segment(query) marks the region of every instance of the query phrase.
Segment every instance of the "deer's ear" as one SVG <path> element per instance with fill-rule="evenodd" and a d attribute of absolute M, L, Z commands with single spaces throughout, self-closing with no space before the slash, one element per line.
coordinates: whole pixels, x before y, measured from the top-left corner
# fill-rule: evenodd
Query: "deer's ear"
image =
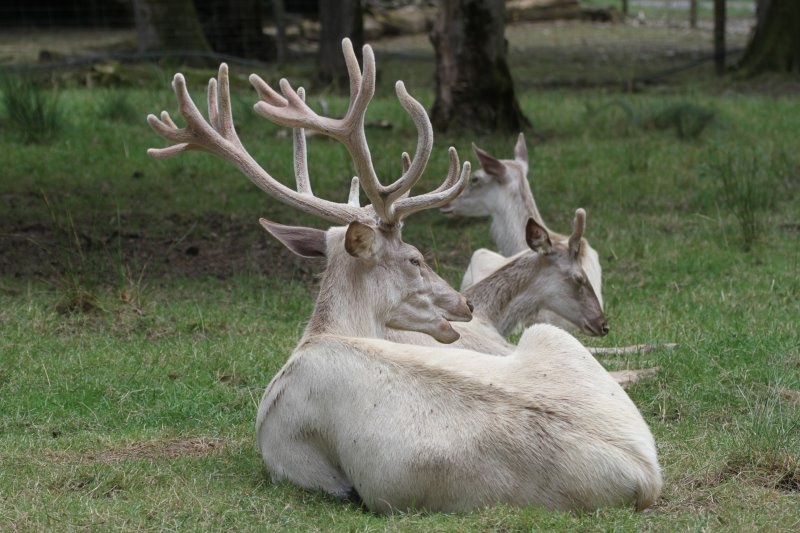
<path fill-rule="evenodd" d="M 521 132 L 518 137 L 514 152 L 515 156 L 515 160 L 528 164 L 528 152 L 525 140 L 524 133 Z"/>
<path fill-rule="evenodd" d="M 573 231 L 569 238 L 568 243 L 570 254 L 575 260 L 580 256 L 582 237 L 585 230 L 586 220 L 586 213 L 584 209 L 580 208 L 576 210 L 575 217 L 573 224 Z"/>
<path fill-rule="evenodd" d="M 311 258 L 326 257 L 326 232 L 321 230 L 310 228 L 281 225 L 262 218 L 258 220 L 266 230 L 293 252 L 298 255 L 304 257 Z"/>
<path fill-rule="evenodd" d="M 478 147 L 473 143 L 472 145 L 473 151 L 478 159 L 483 170 L 498 181 L 502 183 L 506 181 L 506 167 L 501 161 Z"/>
<path fill-rule="evenodd" d="M 353 220 L 348 226 L 345 237 L 345 249 L 351 256 L 363 259 L 370 259 L 374 254 L 375 230 L 369 226 Z"/>
<path fill-rule="evenodd" d="M 526 225 L 526 241 L 529 247 L 537 253 L 546 254 L 550 253 L 552 249 L 552 243 L 546 229 L 532 218 L 529 218 Z"/>

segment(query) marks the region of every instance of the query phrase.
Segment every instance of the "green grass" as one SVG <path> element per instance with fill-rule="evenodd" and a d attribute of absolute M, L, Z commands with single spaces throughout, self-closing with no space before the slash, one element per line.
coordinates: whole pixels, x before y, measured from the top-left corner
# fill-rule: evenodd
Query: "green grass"
<path fill-rule="evenodd" d="M 628 390 L 656 435 L 666 485 L 661 501 L 645 514 L 617 508 L 579 515 L 500 507 L 462 515 L 406 514 L 385 518 L 285 484 L 271 484 L 256 451 L 253 427 L 257 403 L 267 382 L 291 353 L 313 304 L 313 285 L 303 263 L 274 262 L 255 254 L 270 242 L 255 222 L 260 215 L 284 223 L 325 224 L 276 204 L 224 164 L 205 154 L 187 154 L 161 163 L 145 157 L 146 147 L 164 145 L 145 125 L 144 114 L 165 108 L 177 115 L 167 84 L 158 88 L 126 89 L 123 97 L 90 89 L 64 89 L 58 103 L 69 119 L 65 132 L 45 146 L 23 144 L 7 129 L 0 138 L 0 243 L 4 254 L 26 247 L 40 256 L 36 275 L 0 261 L 0 530 L 95 529 L 449 531 L 476 530 L 796 530 L 800 520 L 800 200 L 800 160 L 796 148 L 800 125 L 800 105 L 796 99 L 734 95 L 712 96 L 688 90 L 666 95 L 547 91 L 522 93 L 522 106 L 543 139 L 529 138 L 532 187 L 549 226 L 565 232 L 577 206 L 588 209 L 587 236 L 600 254 L 611 334 L 600 341 L 581 339 L 595 345 L 678 342 L 678 349 L 602 360 L 611 369 L 660 365 L 660 375 Z M 403 233 L 450 282 L 457 283 L 472 249 L 491 245 L 486 221 L 463 224 L 426 211 L 410 218 Z M 380 176 L 397 176 L 401 151 L 415 148 L 414 127 L 386 88 L 391 80 L 384 79 L 367 118 L 391 120 L 393 129 L 367 131 Z M 237 88 L 234 107 L 244 144 L 275 177 L 291 183 L 291 141 L 274 136 L 279 129 L 247 114 L 253 95 Z M 315 137 L 309 141 L 310 173 L 318 195 L 345 200 L 352 167 L 342 146 Z M 447 170 L 446 146 L 453 143 L 467 159 L 471 141 L 502 157 L 511 156 L 515 135 L 480 138 L 440 135 L 420 190 L 434 186 Z M 641 119 L 691 103 L 714 116 L 693 139 Z M 757 228 L 745 248 L 737 197 L 725 196 L 727 182 L 769 191 L 770 201 L 747 204 Z M 236 229 L 242 260 L 222 256 L 210 271 L 175 268 L 192 259 L 184 249 L 199 242 L 199 258 L 231 239 L 230 227 Z M 203 102 L 202 72 L 190 78 L 190 91 Z M 131 104 L 138 112 L 136 119 L 110 111 Z M 347 102 L 330 96 L 331 114 L 343 111 Z M 431 93 L 408 84 L 429 106 Z M 78 294 L 87 295 L 91 303 L 70 306 Z"/>
<path fill-rule="evenodd" d="M 10 131 L 14 132 L 18 139 L 24 143 L 35 144 L 45 143 L 57 136 L 63 127 L 64 117 L 57 98 L 57 94 L 49 94 L 31 77 L 20 75 L 16 76 L 7 74 L 0 81 L 0 103 L 2 103 L 2 115 L 0 115 L 0 124 Z"/>

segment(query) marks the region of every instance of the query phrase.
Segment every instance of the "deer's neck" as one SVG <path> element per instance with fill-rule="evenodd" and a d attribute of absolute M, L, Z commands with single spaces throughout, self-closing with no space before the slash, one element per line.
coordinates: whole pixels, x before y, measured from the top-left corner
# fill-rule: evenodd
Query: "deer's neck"
<path fill-rule="evenodd" d="M 359 280 L 349 276 L 333 272 L 328 268 L 323 275 L 319 292 L 312 315 L 307 325 L 304 335 L 304 340 L 311 336 L 329 334 L 352 337 L 385 338 L 385 324 L 380 318 L 381 312 L 375 308 L 374 299 Z"/>
<path fill-rule="evenodd" d="M 504 256 L 509 257 L 527 248 L 524 231 L 526 219 L 525 215 L 509 206 L 509 209 L 501 210 L 492 217 L 490 232 L 499 252 Z"/>
<path fill-rule="evenodd" d="M 532 317 L 539 313 L 542 300 L 542 292 L 537 285 L 537 281 L 540 277 L 542 266 L 541 255 L 530 251 L 521 255 L 491 275 L 467 289 L 463 294 L 475 307 L 474 315 L 490 323 L 503 335 L 507 335 L 516 324 L 527 317 Z"/>
<path fill-rule="evenodd" d="M 536 222 L 540 224 L 546 229 L 547 228 L 535 202 L 529 182 L 526 175 L 525 179 L 520 180 L 519 188 L 520 187 L 519 195 L 520 194 L 526 215 L 523 225 L 523 227 L 528 217 L 532 217 Z M 524 239 L 524 233 L 523 235 L 523 241 Z"/>
<path fill-rule="evenodd" d="M 525 229 L 528 218 L 533 218 L 539 223 L 546 228 L 535 202 L 527 178 L 517 180 L 517 190 L 513 192 L 515 199 L 502 206 L 493 213 L 490 231 L 499 252 L 504 256 L 508 257 L 528 249 L 525 237 Z"/>

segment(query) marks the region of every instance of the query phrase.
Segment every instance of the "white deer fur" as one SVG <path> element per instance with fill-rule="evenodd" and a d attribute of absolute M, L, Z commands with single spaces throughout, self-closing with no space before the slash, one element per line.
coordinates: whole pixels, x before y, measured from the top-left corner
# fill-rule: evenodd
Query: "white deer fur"
<path fill-rule="evenodd" d="M 258 410 L 256 428 L 260 453 L 274 479 L 287 479 L 303 487 L 346 498 L 355 492 L 376 513 L 415 508 L 446 511 L 469 510 L 496 503 L 518 505 L 537 504 L 553 509 L 591 509 L 607 505 L 634 504 L 639 510 L 653 503 L 661 489 L 661 476 L 652 435 L 636 407 L 609 375 L 574 338 L 559 329 L 541 325 L 526 331 L 514 353 L 503 358 L 472 351 L 398 344 L 379 339 L 389 327 L 422 331 L 445 343 L 458 339 L 449 321 L 470 319 L 467 301 L 427 267 L 418 251 L 399 238 L 403 218 L 414 211 L 441 206 L 459 194 L 470 172 L 467 163 L 459 175 L 456 153 L 451 149 L 451 169 L 445 182 L 432 192 L 411 198 L 407 193 L 420 176 L 431 148 L 430 123 L 421 106 L 398 86 L 398 95 L 417 125 L 420 139 L 413 163 L 404 156 L 404 175 L 389 186 L 381 185 L 374 173 L 363 133 L 363 117 L 375 83 L 374 57 L 370 46 L 365 46 L 363 74 L 348 39 L 342 43 L 351 80 L 351 106 L 341 123 L 315 115 L 283 79 L 281 97 L 260 80 L 253 81 L 261 95 L 259 111 L 280 124 L 295 128 L 297 192 L 279 184 L 253 161 L 241 145 L 232 126 L 226 69 L 220 68 L 219 83 L 209 83 L 210 121 L 204 121 L 189 97 L 182 77 L 176 76 L 174 86 L 187 127 L 179 129 L 166 113 L 147 118 L 153 128 L 176 145 L 149 153 L 161 158 L 189 150 L 208 151 L 236 165 L 252 180 L 279 200 L 346 226 L 324 231 L 284 226 L 262 220 L 263 227 L 299 255 L 328 258 L 316 304 L 299 345 L 267 387 Z M 346 205 L 313 197 L 305 167 L 305 146 L 296 142 L 304 127 L 342 139 L 353 157 L 372 206 L 360 207 L 355 194 Z"/>
<path fill-rule="evenodd" d="M 599 303 L 578 260 L 579 252 L 561 243 L 553 244 L 546 230 L 531 218 L 527 222 L 526 240 L 529 247 L 528 251 L 516 255 L 501 267 L 462 292 L 474 307 L 473 318 L 470 322 L 454 325 L 461 337 L 452 346 L 493 354 L 509 354 L 514 348 L 505 339 L 519 323 L 532 324 L 543 310 L 553 315 L 573 329 L 592 336 L 602 336 L 608 333 L 607 324 Z M 411 344 L 430 345 L 438 344 L 428 336 L 408 331 L 399 332 L 389 329 L 387 339 Z M 580 235 L 574 234 L 573 241 L 581 245 Z M 578 215 L 582 221 L 585 215 L 580 209 Z M 579 229 L 576 216 L 576 232 Z"/>
<path fill-rule="evenodd" d="M 386 305 L 387 294 L 398 294 L 410 281 L 344 252 L 341 227 L 327 232 L 328 261 L 314 313 L 295 352 L 269 384 L 260 403 L 256 424 L 260 453 L 274 479 L 285 479 L 305 488 L 322 490 L 341 498 L 359 496 L 371 511 L 385 513 L 415 508 L 436 511 L 466 511 L 493 504 L 541 505 L 551 509 L 594 509 L 600 506 L 630 504 L 644 509 L 658 497 L 662 482 L 652 435 L 637 409 L 620 387 L 585 348 L 568 333 L 549 325 L 536 325 L 525 332 L 517 348 L 506 358 L 460 349 L 405 345 L 377 339 L 386 328 L 379 320 L 394 321 L 387 311 L 404 312 L 403 307 Z"/>
<path fill-rule="evenodd" d="M 466 299 L 432 271 L 416 248 L 402 241 L 399 229 L 382 229 L 357 222 L 351 223 L 347 228 L 333 227 L 326 232 L 308 228 L 285 226 L 261 219 L 262 226 L 294 252 L 305 257 L 328 257 L 314 311 L 308 323 L 302 344 L 310 337 L 327 334 L 384 338 L 387 327 L 421 332 L 443 343 L 449 344 L 457 340 L 458 336 L 449 321 L 468 321 L 472 315 Z"/>
<path fill-rule="evenodd" d="M 516 256 L 483 279 L 462 293 L 474 307 L 473 320 L 452 325 L 460 338 L 449 347 L 468 349 L 487 354 L 503 356 L 511 354 L 517 347 L 505 340 L 517 323 L 535 323 L 541 311 L 545 311 L 566 324 L 569 329 L 575 329 L 592 336 L 605 335 L 608 331 L 604 316 L 593 290 L 589 287 L 580 264 L 564 245 L 528 239 L 531 249 Z M 414 331 L 404 331 L 387 328 L 386 339 L 395 342 L 425 346 L 444 346 L 430 336 Z M 655 368 L 644 371 L 609 371 L 612 378 L 624 387 L 638 381 L 639 377 L 655 374 Z M 634 353 L 644 350 L 648 346 L 639 345 L 623 348 L 589 348 L 591 353 Z M 528 226 L 539 226 L 531 218 Z"/>
<path fill-rule="evenodd" d="M 444 212 L 464 216 L 480 217 L 491 216 L 490 232 L 501 255 L 483 249 L 475 252 L 462 282 L 463 290 L 505 264 L 505 259 L 527 250 L 525 239 L 525 224 L 528 218 L 532 218 L 547 228 L 538 209 L 528 181 L 529 160 L 524 134 L 520 133 L 515 148 L 513 160 L 499 160 L 473 144 L 473 149 L 482 167 L 474 172 L 468 185 L 458 198 L 440 210 Z M 581 264 L 602 306 L 601 278 L 602 272 L 597 253 L 584 238 L 581 248 Z M 567 236 L 548 230 L 554 242 L 566 242 Z"/>
<path fill-rule="evenodd" d="M 604 506 L 630 504 L 641 510 L 652 504 L 660 493 L 662 481 L 652 435 L 633 402 L 584 347 L 563 330 L 547 325 L 536 325 L 526 331 L 514 353 L 503 358 L 465 350 L 402 345 L 376 339 L 325 335 L 305 339 L 269 385 L 260 403 L 257 424 L 259 449 L 274 479 L 287 479 L 303 487 L 323 490 L 339 498 L 357 494 L 371 511 L 383 513 L 413 509 L 436 511 L 469 511 L 493 504 L 534 505 L 563 510 L 591 510 Z"/>

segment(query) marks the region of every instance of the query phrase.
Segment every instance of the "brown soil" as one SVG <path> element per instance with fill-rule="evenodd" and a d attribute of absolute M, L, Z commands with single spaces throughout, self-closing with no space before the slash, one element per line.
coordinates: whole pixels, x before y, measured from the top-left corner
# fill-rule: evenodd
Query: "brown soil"
<path fill-rule="evenodd" d="M 163 440 L 157 439 L 136 443 L 124 448 L 112 449 L 75 454 L 66 452 L 53 452 L 47 453 L 51 459 L 57 461 L 67 461 L 112 463 L 132 459 L 149 459 L 153 460 L 162 459 L 177 459 L 191 457 L 203 457 L 222 449 L 225 445 L 223 441 L 219 439 L 200 437 L 192 437 L 190 438 L 175 438 Z"/>
<path fill-rule="evenodd" d="M 61 280 L 75 276 L 83 281 L 106 281 L 118 279 L 120 272 L 134 279 L 215 277 L 222 279 L 241 273 L 265 274 L 283 279 L 310 281 L 322 270 L 323 262 L 304 259 L 295 256 L 270 236 L 253 220 L 211 213 L 200 218 L 171 215 L 153 225 L 123 220 L 118 225 L 122 230 L 88 221 L 75 221 L 76 231 L 39 220 L 0 220 L 0 275 L 21 279 Z M 139 231 L 126 231 L 130 227 L 147 228 Z"/>
<path fill-rule="evenodd" d="M 785 452 L 777 451 L 751 457 L 745 455 L 729 458 L 725 467 L 715 474 L 709 476 L 705 483 L 709 486 L 716 486 L 730 479 L 741 480 L 770 489 L 788 493 L 800 493 L 800 466 L 795 458 Z"/>

